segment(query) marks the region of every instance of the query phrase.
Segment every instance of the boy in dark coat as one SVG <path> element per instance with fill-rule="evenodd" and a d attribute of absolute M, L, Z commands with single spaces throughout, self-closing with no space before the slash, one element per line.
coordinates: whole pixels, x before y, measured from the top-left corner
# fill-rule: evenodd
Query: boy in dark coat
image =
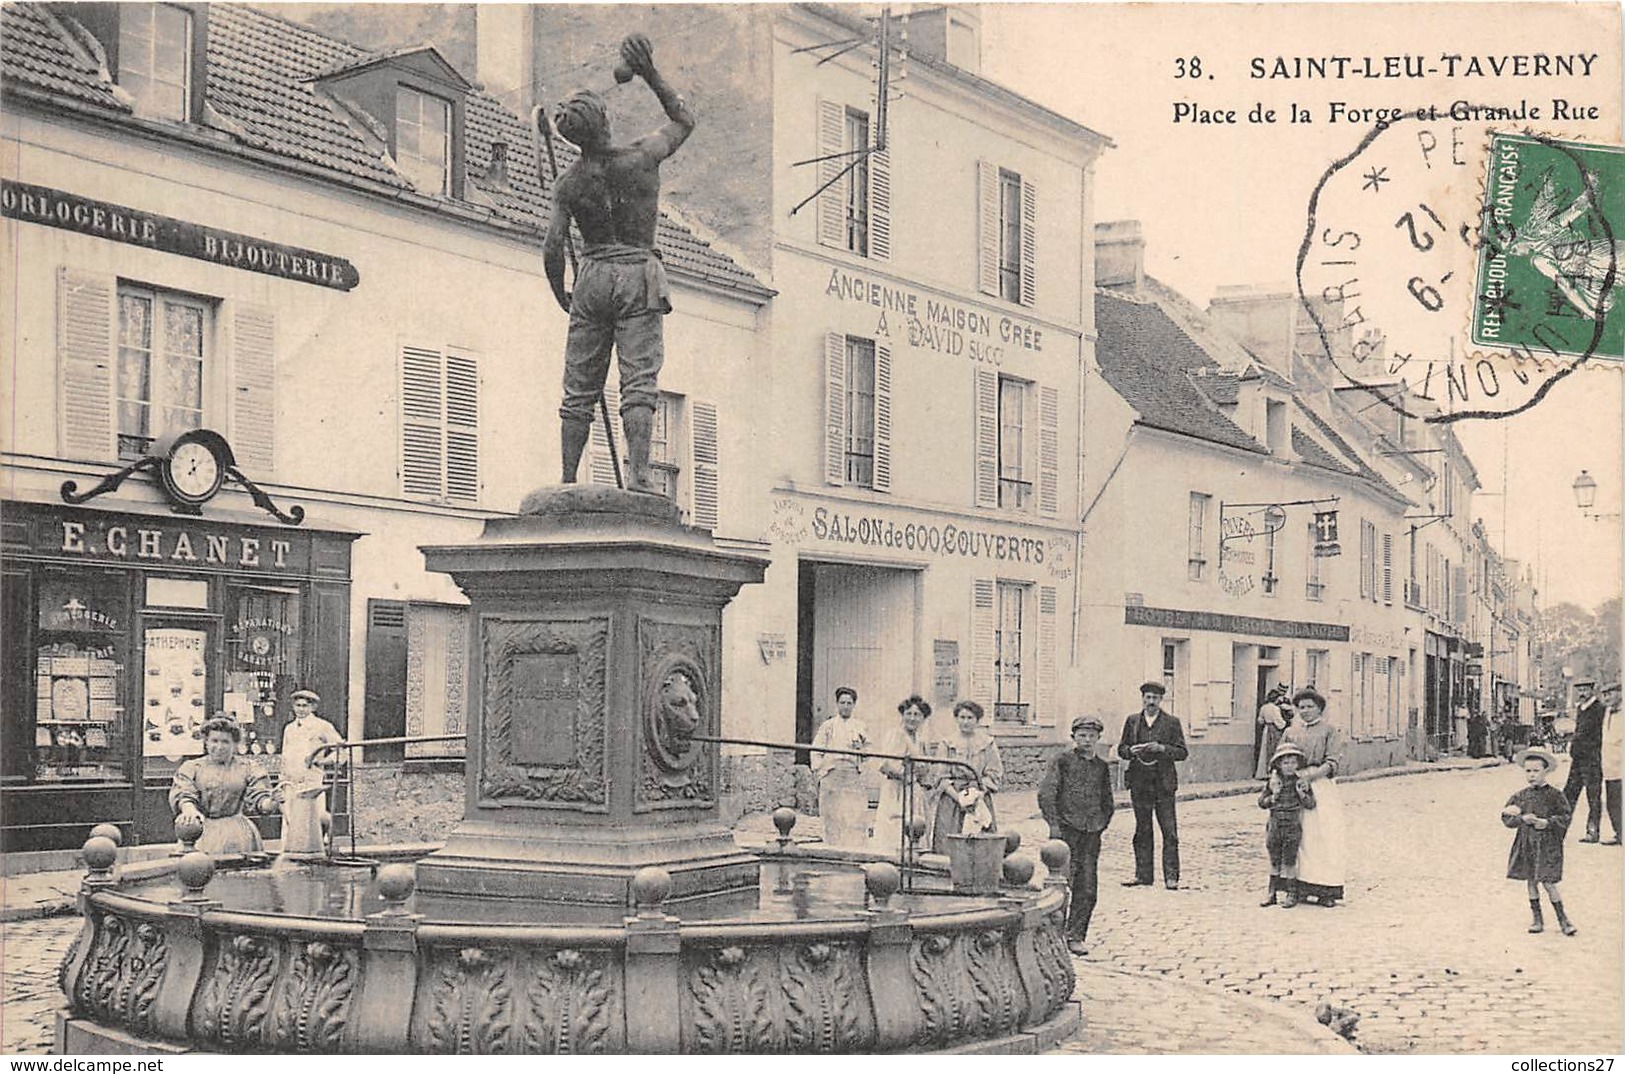
<path fill-rule="evenodd" d="M 1296 881 L 1298 852 L 1302 841 L 1303 811 L 1316 805 L 1312 785 L 1297 778 L 1298 767 L 1306 758 L 1304 751 L 1294 743 L 1279 746 L 1270 759 L 1270 772 L 1267 783 L 1258 800 L 1259 808 L 1269 810 L 1266 834 L 1266 847 L 1270 863 L 1270 880 L 1268 897 L 1260 906 L 1276 905 L 1278 891 L 1282 891 L 1281 904 L 1288 909 L 1298 902 L 1294 884 L 1281 881 Z"/>
<path fill-rule="evenodd" d="M 1571 818 L 1570 804 L 1565 794 L 1547 783 L 1547 778 L 1556 765 L 1555 758 L 1544 749 L 1530 748 L 1520 752 L 1515 759 L 1524 770 L 1527 786 L 1511 796 L 1502 811 L 1503 824 L 1516 831 L 1509 857 L 1507 878 L 1526 880 L 1532 919 L 1528 932 L 1541 933 L 1544 927 L 1538 887 L 1544 886 L 1564 935 L 1574 935 L 1578 930 L 1566 916 L 1558 883 L 1562 878 L 1564 859 L 1563 841 Z"/>
<path fill-rule="evenodd" d="M 1102 834 L 1115 811 L 1108 765 L 1095 753 L 1104 724 L 1093 716 L 1075 718 L 1071 726 L 1074 748 L 1052 758 L 1037 792 L 1040 811 L 1049 825 L 1051 837 L 1065 840 L 1071 851 L 1071 902 L 1066 928 L 1068 949 L 1077 955 L 1087 954 L 1085 943 L 1090 920 L 1098 898 L 1098 861 Z"/>

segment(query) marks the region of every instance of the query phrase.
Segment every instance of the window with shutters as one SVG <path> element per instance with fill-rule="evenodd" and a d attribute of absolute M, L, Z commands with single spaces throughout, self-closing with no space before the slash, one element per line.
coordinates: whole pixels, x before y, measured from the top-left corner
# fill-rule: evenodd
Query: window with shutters
<path fill-rule="evenodd" d="M 194 29 L 192 12 L 167 4 L 126 4 L 120 6 L 118 23 L 117 82 L 134 100 L 134 108 L 138 115 L 184 122 L 191 117 Z"/>
<path fill-rule="evenodd" d="M 1393 534 L 1384 532 L 1381 536 L 1381 599 L 1386 604 L 1393 604 L 1393 582 L 1394 578 L 1393 561 Z"/>
<path fill-rule="evenodd" d="M 142 457 L 156 438 L 203 426 L 204 382 L 212 325 L 212 307 L 194 297 L 121 283 L 118 288 L 118 351 L 114 389 L 118 457 L 129 459 Z"/>
<path fill-rule="evenodd" d="M 1021 256 L 1022 237 L 1021 216 L 1021 179 L 1018 174 L 1001 169 L 999 175 L 1000 242 L 998 255 L 1000 294 L 1009 301 L 1019 302 L 1021 297 L 1022 261 Z"/>
<path fill-rule="evenodd" d="M 1017 172 L 999 167 L 985 160 L 978 162 L 978 285 L 981 292 L 1027 306 L 1034 306 L 1036 299 L 1037 194 L 1033 183 Z"/>
<path fill-rule="evenodd" d="M 396 89 L 395 159 L 399 170 L 420 191 L 436 194 L 451 194 L 453 108 L 451 102 L 399 84 Z"/>
<path fill-rule="evenodd" d="M 1189 499 L 1188 544 L 1188 579 L 1201 582 L 1205 577 L 1205 568 L 1207 561 L 1205 553 L 1205 543 L 1206 519 L 1211 499 L 1210 495 L 1191 491 Z"/>
<path fill-rule="evenodd" d="M 657 493 L 675 501 L 680 500 L 680 481 L 682 474 L 677 438 L 681 398 L 670 393 L 659 392 L 652 416 L 650 446 L 650 477 Z"/>
<path fill-rule="evenodd" d="M 1307 528 L 1308 539 L 1307 543 L 1308 559 L 1306 570 L 1306 596 L 1309 600 L 1318 601 L 1323 600 L 1325 587 L 1322 571 L 1324 557 L 1317 555 L 1315 551 L 1318 538 L 1317 528 L 1311 521 Z"/>
<path fill-rule="evenodd" d="M 875 341 L 848 336 L 846 340 L 846 391 L 845 484 L 872 489 L 874 482 L 875 408 Z"/>
<path fill-rule="evenodd" d="M 868 155 L 856 155 L 851 169 L 843 181 L 843 198 L 845 213 L 845 240 L 847 249 L 862 256 L 869 256 L 869 193 L 870 175 Z M 845 114 L 845 149 L 853 153 L 869 147 L 869 116 L 865 113 L 848 107 Z"/>
<path fill-rule="evenodd" d="M 1379 565 L 1375 524 L 1362 518 L 1360 532 L 1360 568 L 1359 597 L 1375 601 L 1380 598 L 1378 575 Z"/>
<path fill-rule="evenodd" d="M 1311 686 L 1324 693 L 1330 689 L 1330 651 L 1322 649 L 1311 649 L 1306 651 L 1306 667 L 1307 681 L 1305 685 Z"/>
<path fill-rule="evenodd" d="M 817 241 L 822 245 L 844 250 L 866 258 L 883 261 L 891 258 L 891 187 L 889 150 L 876 146 L 869 114 L 836 101 L 818 100 L 817 153 L 805 162 L 818 164 Z"/>
<path fill-rule="evenodd" d="M 366 697 L 364 724 L 366 738 L 452 738 L 448 741 L 420 741 L 367 748 L 367 760 L 426 760 L 463 757 L 466 744 L 454 736 L 466 735 L 468 673 L 467 660 L 469 610 L 466 606 L 434 603 L 372 600 L 368 604 L 368 633 L 366 641 Z"/>
<path fill-rule="evenodd" d="M 1034 488 L 1027 462 L 1026 416 L 1032 386 L 1029 382 L 1001 376 L 998 382 L 998 507 L 1028 512 L 1032 506 Z"/>
<path fill-rule="evenodd" d="M 401 383 L 401 492 L 408 497 L 445 502 L 477 503 L 480 497 L 479 422 L 479 371 L 476 357 L 463 353 L 408 345 L 402 348 Z"/>
<path fill-rule="evenodd" d="M 1030 686 L 1024 682 L 1023 672 L 1026 637 L 1024 621 L 1030 586 L 1022 583 L 999 581 L 996 590 L 997 602 L 994 639 L 994 717 L 997 722 L 1026 723 L 1031 719 Z"/>
<path fill-rule="evenodd" d="M 1264 541 L 1263 555 L 1264 571 L 1259 580 L 1263 594 L 1267 597 L 1275 597 L 1279 590 L 1279 578 L 1276 573 L 1277 553 L 1277 538 L 1280 527 L 1265 525 L 1263 537 Z"/>

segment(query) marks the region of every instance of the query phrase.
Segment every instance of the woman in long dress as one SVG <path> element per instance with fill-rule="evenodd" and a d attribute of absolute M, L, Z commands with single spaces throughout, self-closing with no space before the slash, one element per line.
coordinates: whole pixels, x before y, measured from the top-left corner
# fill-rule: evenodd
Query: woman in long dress
<path fill-rule="evenodd" d="M 873 852 L 888 856 L 899 855 L 902 849 L 905 791 L 913 791 L 909 796 L 912 816 L 924 816 L 930 767 L 922 764 L 909 764 L 888 758 L 880 761 L 879 770 L 882 777 L 872 837 Z M 922 741 L 919 733 L 931 713 L 931 705 L 915 694 L 898 705 L 900 723 L 892 734 L 882 741 L 880 752 L 922 758 L 933 754 L 935 744 Z"/>
<path fill-rule="evenodd" d="M 175 817 L 196 815 L 202 817 L 203 829 L 195 848 L 213 855 L 241 854 L 262 850 L 261 834 L 244 812 L 277 813 L 278 802 L 269 777 L 236 754 L 242 733 L 235 721 L 221 716 L 207 721 L 202 728 L 206 754 L 184 762 L 175 773 L 168 799 Z"/>
<path fill-rule="evenodd" d="M 931 847 L 934 852 L 946 853 L 946 837 L 965 831 L 967 814 L 975 817 L 973 824 L 986 831 L 996 831 L 998 822 L 993 801 L 1004 776 L 1001 756 L 992 736 L 979 727 L 985 710 L 975 701 L 963 700 L 956 703 L 953 713 L 958 733 L 950 733 L 940 745 L 940 758 L 969 765 L 979 778 L 975 779 L 962 767 L 940 766 L 932 797 Z"/>
<path fill-rule="evenodd" d="M 1345 744 L 1344 736 L 1325 721 L 1325 698 L 1310 686 L 1295 693 L 1293 700 L 1298 718 L 1282 733 L 1282 744 L 1293 743 L 1306 753 L 1298 778 L 1312 785 L 1317 807 L 1303 812 L 1302 835 L 1298 858 L 1297 894 L 1300 901 L 1312 897 L 1323 906 L 1331 906 L 1344 897 L 1346 858 L 1343 807 L 1336 778 L 1342 761 Z"/>
<path fill-rule="evenodd" d="M 1287 684 L 1279 684 L 1269 691 L 1256 719 L 1262 728 L 1260 747 L 1255 766 L 1255 778 L 1261 781 L 1267 780 L 1270 774 L 1270 764 L 1275 752 L 1279 748 L 1283 734 L 1292 721 L 1292 714 L 1287 699 L 1291 692 Z"/>

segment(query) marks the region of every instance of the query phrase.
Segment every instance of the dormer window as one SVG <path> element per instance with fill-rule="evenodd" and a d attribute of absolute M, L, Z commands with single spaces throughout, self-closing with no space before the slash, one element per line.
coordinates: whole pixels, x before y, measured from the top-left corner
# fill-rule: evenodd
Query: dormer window
<path fill-rule="evenodd" d="M 122 4 L 118 22 L 117 83 L 134 99 L 137 115 L 185 122 L 191 117 L 192 80 L 194 41 L 193 13 L 184 9 L 166 4 Z"/>
<path fill-rule="evenodd" d="M 453 108 L 448 101 L 400 84 L 396 96 L 396 163 L 400 170 L 421 192 L 444 195 L 451 193 Z"/>

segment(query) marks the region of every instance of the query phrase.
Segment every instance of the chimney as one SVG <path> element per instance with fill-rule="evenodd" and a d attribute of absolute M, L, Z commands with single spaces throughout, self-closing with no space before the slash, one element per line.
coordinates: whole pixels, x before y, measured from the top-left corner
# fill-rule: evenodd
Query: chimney
<path fill-rule="evenodd" d="M 1206 310 L 1211 319 L 1273 370 L 1290 378 L 1293 374 L 1293 353 L 1302 327 L 1297 316 L 1300 300 L 1294 292 L 1241 285 L 1220 286 Z"/>
<path fill-rule="evenodd" d="M 1140 220 L 1120 220 L 1097 223 L 1094 230 L 1095 246 L 1096 286 L 1136 293 L 1141 289 L 1144 277 L 1144 253 L 1145 247 Z"/>
<path fill-rule="evenodd" d="M 527 116 L 535 102 L 533 39 L 533 19 L 530 4 L 491 3 L 475 5 L 475 31 L 476 81 L 511 111 L 521 116 Z"/>
<path fill-rule="evenodd" d="M 906 17 L 902 24 L 910 52 L 946 62 L 971 73 L 980 74 L 981 18 L 971 7 L 945 6 L 915 11 Z"/>

